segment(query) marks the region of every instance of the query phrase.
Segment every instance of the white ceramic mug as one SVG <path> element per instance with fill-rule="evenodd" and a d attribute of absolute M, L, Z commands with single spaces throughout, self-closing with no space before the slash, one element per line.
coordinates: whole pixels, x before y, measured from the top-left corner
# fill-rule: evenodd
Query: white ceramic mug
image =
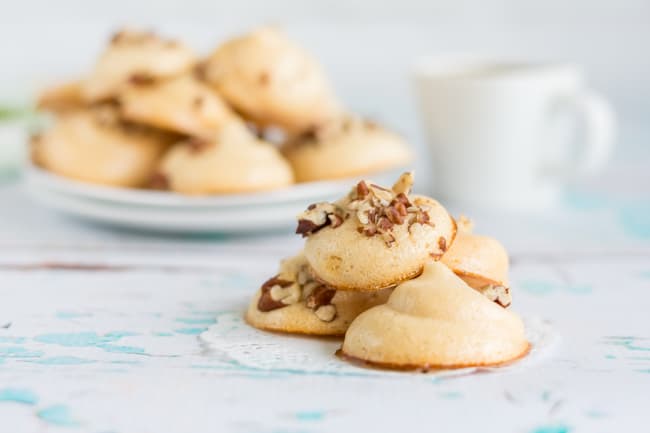
<path fill-rule="evenodd" d="M 615 133 L 615 117 L 609 105 L 604 99 L 585 87 L 583 76 L 577 66 L 558 64 L 539 65 L 455 57 L 426 60 L 418 64 L 415 75 L 417 96 L 433 159 L 433 187 L 436 195 L 453 203 L 468 206 L 484 206 L 514 209 L 530 209 L 546 207 L 555 201 L 563 183 L 572 178 L 597 171 L 609 159 Z"/>

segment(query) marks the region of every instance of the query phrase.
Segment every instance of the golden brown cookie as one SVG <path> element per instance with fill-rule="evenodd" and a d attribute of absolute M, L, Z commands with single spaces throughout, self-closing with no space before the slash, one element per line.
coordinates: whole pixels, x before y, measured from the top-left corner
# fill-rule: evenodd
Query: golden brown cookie
<path fill-rule="evenodd" d="M 79 109 L 85 106 L 86 102 L 83 97 L 82 92 L 82 81 L 71 81 L 50 87 L 41 92 L 37 101 L 37 109 L 55 112 L 59 112 Z"/>
<path fill-rule="evenodd" d="M 165 180 L 170 190 L 182 193 L 196 195 L 222 193 L 237 193 L 263 191 L 285 187 L 293 183 L 293 174 L 289 165 L 273 145 L 256 138 L 237 120 L 226 125 L 214 138 L 191 138 L 175 145 L 165 156 L 160 165 L 159 173 Z"/>
<path fill-rule="evenodd" d="M 515 360 L 525 355 L 530 350 L 522 320 L 514 313 L 499 306 L 471 288 L 442 263 L 430 261 L 425 267 L 421 276 L 398 286 L 391 295 L 386 304 L 372 308 L 358 316 L 349 327 L 342 348 L 343 355 L 349 358 L 388 368 L 405 369 L 426 369 L 497 365 Z"/>
<path fill-rule="evenodd" d="M 193 74 L 187 74 L 168 79 L 155 81 L 151 83 L 132 83 L 125 87 L 119 96 L 122 114 L 128 120 L 168 130 L 195 136 L 209 136 L 230 121 L 235 115 L 216 92 L 195 78 Z"/>
<path fill-rule="evenodd" d="M 282 127 L 291 133 L 299 133 L 336 116 L 340 111 L 340 106 L 319 64 L 311 56 L 279 30 L 266 27 L 232 39 L 222 44 L 204 65 L 205 78 L 231 104 L 246 117 L 261 125 L 273 125 Z"/>
<path fill-rule="evenodd" d="M 367 309 L 385 302 L 392 289 L 366 293 L 337 291 L 326 286 L 312 278 L 305 256 L 301 253 L 296 256 L 282 261 L 278 274 L 264 283 L 252 300 L 246 314 L 247 322 L 257 328 L 266 330 L 313 335 L 342 336 L 354 318 Z"/>
<path fill-rule="evenodd" d="M 307 237 L 304 252 L 316 279 L 339 290 L 370 291 L 391 287 L 420 273 L 425 262 L 432 258 L 438 260 L 453 241 L 456 231 L 455 222 L 442 205 L 430 198 L 410 194 L 413 179 L 411 173 L 404 173 L 390 190 L 366 181 L 359 182 L 346 197 L 336 202 L 315 204 L 299 215 L 297 233 Z"/>
<path fill-rule="evenodd" d="M 123 122 L 114 107 L 103 106 L 89 109 L 72 111 L 61 114 L 51 128 L 35 138 L 33 145 L 32 154 L 36 163 L 53 172 L 67 177 L 87 182 L 124 187 L 139 187 L 148 182 L 155 170 L 160 158 L 169 145 L 169 136 L 135 125 Z"/>
<path fill-rule="evenodd" d="M 108 46 L 102 54 L 91 73 L 85 80 L 82 88 L 84 99 L 91 102 L 115 98 L 123 86 L 127 83 L 148 83 L 161 79 L 177 76 L 191 69 L 196 64 L 196 57 L 192 50 L 181 42 L 162 38 L 153 33 L 126 29 L 117 33 L 112 37 Z"/>
<path fill-rule="evenodd" d="M 374 123 L 351 116 L 344 116 L 335 119 L 296 138 L 283 148 L 283 152 L 293 167 L 298 182 L 351 177 L 404 166 L 411 160 L 411 152 L 403 139 Z"/>
<path fill-rule="evenodd" d="M 500 242 L 492 238 L 460 231 L 457 235 L 455 240 L 449 249 L 440 260 L 459 276 L 471 287 L 477 290 L 504 307 L 509 306 L 512 300 L 508 279 L 508 272 L 509 264 L 507 252 Z"/>

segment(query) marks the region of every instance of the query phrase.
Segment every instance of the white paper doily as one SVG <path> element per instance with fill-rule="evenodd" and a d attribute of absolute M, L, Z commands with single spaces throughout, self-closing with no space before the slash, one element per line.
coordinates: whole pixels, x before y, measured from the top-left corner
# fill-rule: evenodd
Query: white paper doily
<path fill-rule="evenodd" d="M 382 370 L 357 366 L 339 358 L 334 354 L 341 345 L 341 340 L 335 339 L 288 335 L 268 332 L 255 329 L 244 322 L 241 311 L 222 312 L 216 319 L 216 323 L 200 335 L 200 339 L 206 346 L 213 360 L 226 369 L 242 372 L 262 372 L 283 374 L 349 376 L 400 376 L 416 374 L 423 377 L 422 372 L 414 373 Z M 512 364 L 502 367 L 480 368 L 481 371 L 490 370 L 499 371 L 525 368 L 540 360 L 550 349 L 558 339 L 547 322 L 536 318 L 525 320 L 527 336 L 532 346 L 531 352 L 524 358 Z M 429 372 L 426 376 L 444 377 L 462 375 L 475 372 L 479 368 L 465 368 L 461 369 L 437 370 Z"/>

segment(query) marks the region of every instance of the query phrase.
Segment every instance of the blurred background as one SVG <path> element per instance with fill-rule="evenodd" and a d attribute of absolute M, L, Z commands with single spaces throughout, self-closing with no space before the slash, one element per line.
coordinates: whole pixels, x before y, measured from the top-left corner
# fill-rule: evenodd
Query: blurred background
<path fill-rule="evenodd" d="M 620 117 L 620 136 L 613 163 L 648 164 L 650 152 L 647 140 L 650 136 L 650 58 L 647 54 L 647 44 L 650 39 L 650 2 L 643 0 L 574 0 L 516 1 L 494 0 L 475 2 L 465 0 L 317 1 L 271 1 L 255 0 L 228 2 L 205 0 L 175 0 L 93 2 L 77 0 L 42 1 L 25 0 L 5 4 L 0 15 L 0 50 L 3 66 L 0 72 L 0 105 L 6 107 L 20 107 L 28 104 L 34 91 L 45 84 L 76 76 L 90 68 L 111 32 L 123 25 L 151 28 L 171 37 L 179 37 L 206 54 L 227 37 L 265 23 L 280 24 L 323 63 L 338 92 L 351 109 L 383 122 L 405 135 L 422 156 L 427 154 L 416 110 L 410 73 L 414 61 L 421 56 L 460 52 L 536 60 L 570 61 L 583 65 L 589 83 L 611 101 Z M 427 158 L 418 158 L 420 182 L 427 180 Z"/>

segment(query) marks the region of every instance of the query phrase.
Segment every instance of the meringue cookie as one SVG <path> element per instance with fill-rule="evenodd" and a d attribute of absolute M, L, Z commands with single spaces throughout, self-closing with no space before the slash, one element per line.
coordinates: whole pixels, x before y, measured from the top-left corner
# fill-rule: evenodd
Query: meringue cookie
<path fill-rule="evenodd" d="M 205 77 L 208 83 L 213 85 L 225 99 L 247 118 L 261 125 L 273 125 L 282 127 L 291 133 L 298 133 L 319 124 L 340 113 L 340 106 L 319 64 L 311 56 L 279 30 L 269 27 L 264 27 L 245 35 L 234 38 L 221 45 L 204 65 Z"/>
<path fill-rule="evenodd" d="M 156 169 L 159 159 L 170 144 L 170 137 L 147 128 L 123 122 L 114 107 L 101 106 L 85 110 L 78 110 L 62 113 L 51 128 L 35 138 L 32 149 L 32 157 L 36 163 L 55 173 L 78 180 L 112 186 L 131 187 L 141 187 L 147 183 Z"/>
<path fill-rule="evenodd" d="M 316 279 L 339 290 L 370 291 L 391 287 L 420 273 L 425 262 L 439 259 L 453 241 L 456 231 L 454 220 L 441 204 L 431 198 L 409 194 L 413 179 L 411 173 L 404 173 L 391 190 L 365 181 L 359 182 L 346 197 L 334 203 L 320 203 L 312 205 L 298 217 L 297 233 L 307 237 L 304 252 Z"/>
<path fill-rule="evenodd" d="M 392 289 L 366 293 L 337 291 L 314 280 L 310 274 L 309 266 L 303 254 L 301 253 L 296 256 L 282 261 L 278 275 L 268 280 L 254 296 L 246 313 L 246 319 L 249 324 L 260 329 L 292 333 L 315 335 L 342 336 L 354 318 L 367 309 L 385 302 Z"/>
<path fill-rule="evenodd" d="M 371 122 L 350 116 L 344 116 L 331 121 L 293 140 L 283 148 L 283 152 L 293 167 L 298 182 L 343 178 L 404 166 L 412 159 L 411 153 L 403 139 Z"/>
<path fill-rule="evenodd" d="M 349 327 L 342 346 L 342 354 L 347 357 L 383 367 L 403 369 L 408 368 L 447 368 L 496 365 L 514 360 L 525 355 L 529 349 L 523 322 L 516 314 L 495 304 L 468 286 L 441 262 L 429 262 L 420 277 L 399 285 L 390 296 L 386 304 L 372 308 L 358 316 Z"/>
<path fill-rule="evenodd" d="M 36 104 L 38 109 L 54 112 L 60 112 L 79 109 L 85 106 L 86 102 L 83 97 L 82 90 L 82 81 L 70 81 L 47 88 L 40 93 Z"/>
<path fill-rule="evenodd" d="M 114 98 L 125 84 L 129 82 L 146 83 L 162 78 L 173 77 L 191 69 L 196 63 L 196 56 L 190 48 L 180 42 L 162 38 L 150 32 L 146 32 L 130 30 L 122 30 L 114 35 L 105 51 L 101 55 L 92 72 L 84 82 L 82 90 L 85 99 L 92 102 Z"/>
<path fill-rule="evenodd" d="M 293 181 L 293 174 L 289 165 L 271 144 L 258 139 L 247 131 L 245 126 L 237 122 L 231 122 L 212 138 L 191 138 L 175 145 L 165 156 L 160 165 L 159 174 L 166 182 L 170 190 L 188 194 L 236 193 L 272 190 L 290 185 Z"/>
<path fill-rule="evenodd" d="M 235 115 L 218 94 L 195 78 L 191 73 L 176 77 L 142 84 L 133 83 L 126 86 L 120 94 L 119 98 L 122 114 L 128 120 L 184 134 L 198 136 L 207 136 L 213 133 L 230 121 Z"/>

